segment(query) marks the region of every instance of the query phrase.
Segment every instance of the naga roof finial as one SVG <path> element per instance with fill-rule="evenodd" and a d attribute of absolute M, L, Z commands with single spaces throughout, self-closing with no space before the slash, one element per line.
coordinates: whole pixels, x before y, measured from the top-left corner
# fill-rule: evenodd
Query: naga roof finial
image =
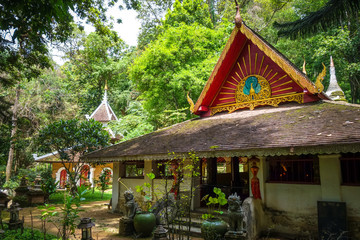
<path fill-rule="evenodd" d="M 306 75 L 307 75 L 306 68 L 306 63 L 305 58 L 304 56 L 304 60 L 302 72 Z"/>
<path fill-rule="evenodd" d="M 236 7 L 236 11 L 235 22 L 236 27 L 240 28 L 242 24 L 242 20 L 239 9 L 239 4 L 238 6 L 237 0 L 235 0 Z"/>
<path fill-rule="evenodd" d="M 316 88 L 318 93 L 321 93 L 324 89 L 324 87 L 322 83 L 326 74 L 326 66 L 322 62 L 323 68 L 322 72 L 318 75 L 316 80 L 315 85 Z"/>
<path fill-rule="evenodd" d="M 191 113 L 194 113 L 194 109 L 195 111 L 194 106 L 195 106 L 193 100 L 190 98 L 189 93 L 188 91 L 187 96 L 187 100 L 190 106 L 190 109 Z"/>

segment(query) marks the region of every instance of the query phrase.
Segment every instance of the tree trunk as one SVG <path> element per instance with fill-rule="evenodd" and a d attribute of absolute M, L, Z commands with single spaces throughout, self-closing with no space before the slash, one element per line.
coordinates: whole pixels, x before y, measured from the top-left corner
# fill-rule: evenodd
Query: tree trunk
<path fill-rule="evenodd" d="M 15 139 L 14 139 L 17 129 L 17 112 L 19 99 L 20 93 L 20 83 L 18 83 L 16 89 L 16 94 L 15 101 L 13 106 L 12 123 L 12 127 L 10 143 L 10 147 L 7 165 L 6 170 L 6 181 L 9 181 L 11 176 L 11 171 L 14 157 Z"/>

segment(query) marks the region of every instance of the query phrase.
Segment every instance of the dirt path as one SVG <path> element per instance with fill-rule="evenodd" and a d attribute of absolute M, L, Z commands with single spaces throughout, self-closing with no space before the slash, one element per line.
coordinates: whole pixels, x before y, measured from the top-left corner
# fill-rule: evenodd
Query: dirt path
<path fill-rule="evenodd" d="M 113 213 L 104 205 L 110 201 L 96 201 L 98 202 L 87 203 L 82 205 L 82 207 L 85 211 L 80 213 L 80 217 L 89 217 L 95 220 L 95 226 L 92 230 L 94 240 L 131 240 L 135 238 L 129 237 L 119 237 L 118 232 L 119 220 L 121 215 L 119 214 Z M 25 228 L 31 228 L 31 214 L 33 219 L 33 227 L 37 229 L 41 229 L 41 223 L 40 219 L 41 211 L 36 207 L 29 208 L 25 208 L 20 211 L 20 217 L 24 216 L 25 220 Z M 46 226 L 47 232 L 56 236 L 58 232 L 56 227 L 51 223 L 47 223 Z M 81 231 L 77 229 L 76 232 L 76 238 L 71 239 L 81 239 Z M 151 238 L 141 238 L 141 240 L 150 240 Z M 192 240 L 199 240 L 202 238 L 196 238 L 192 237 Z M 59 207 L 56 208 L 59 210 Z"/>
<path fill-rule="evenodd" d="M 120 237 L 118 234 L 118 227 L 120 215 L 112 212 L 108 210 L 107 206 L 103 205 L 108 202 L 108 201 L 99 201 L 97 202 L 82 204 L 82 208 L 86 211 L 80 213 L 80 217 L 89 217 L 95 220 L 95 226 L 92 231 L 94 239 L 99 240 L 118 240 L 122 239 L 124 240 L 133 238 Z M 41 229 L 41 224 L 40 217 L 41 211 L 35 207 L 31 208 L 24 208 L 20 213 L 20 218 L 23 214 L 25 218 L 25 226 L 30 229 L 31 225 L 31 213 L 33 218 L 33 227 L 37 229 Z M 58 231 L 56 227 L 51 223 L 47 223 L 46 228 L 48 233 L 56 235 Z M 76 239 L 81 239 L 81 231 L 77 229 L 76 232 Z"/>

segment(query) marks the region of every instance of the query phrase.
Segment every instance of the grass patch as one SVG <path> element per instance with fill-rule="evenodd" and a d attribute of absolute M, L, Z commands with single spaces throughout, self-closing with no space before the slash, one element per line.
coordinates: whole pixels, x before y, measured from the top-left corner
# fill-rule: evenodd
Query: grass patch
<path fill-rule="evenodd" d="M 104 201 L 108 200 L 109 201 L 111 199 L 112 195 L 111 189 L 106 190 L 104 193 L 103 198 L 101 198 L 102 192 L 99 190 L 95 189 L 94 194 L 92 190 L 92 189 L 84 195 L 85 200 L 81 202 L 83 202 L 83 203 L 99 201 Z M 50 204 L 62 204 L 64 199 L 64 191 L 58 191 L 50 196 L 49 201 Z"/>

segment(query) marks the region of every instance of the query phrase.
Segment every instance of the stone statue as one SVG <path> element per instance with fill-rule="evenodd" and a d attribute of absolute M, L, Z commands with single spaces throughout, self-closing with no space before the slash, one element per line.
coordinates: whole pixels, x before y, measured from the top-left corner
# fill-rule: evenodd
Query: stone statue
<path fill-rule="evenodd" d="M 243 232 L 244 230 L 244 225 L 243 227 L 244 220 L 243 222 L 244 217 L 244 213 L 241 206 L 241 202 L 240 198 L 237 194 L 236 192 L 228 197 L 228 213 L 229 219 L 230 231 L 239 232 Z"/>
<path fill-rule="evenodd" d="M 156 202 L 152 207 L 152 212 L 155 214 L 156 218 L 156 223 L 157 225 L 170 223 L 175 219 L 177 212 L 177 207 L 175 198 L 175 194 L 170 192 L 167 196 L 165 195 L 157 201 Z"/>
<path fill-rule="evenodd" d="M 131 219 L 133 219 L 135 215 L 138 208 L 138 204 L 135 202 L 133 192 L 130 190 L 128 190 L 124 192 L 125 204 L 125 216 Z"/>

